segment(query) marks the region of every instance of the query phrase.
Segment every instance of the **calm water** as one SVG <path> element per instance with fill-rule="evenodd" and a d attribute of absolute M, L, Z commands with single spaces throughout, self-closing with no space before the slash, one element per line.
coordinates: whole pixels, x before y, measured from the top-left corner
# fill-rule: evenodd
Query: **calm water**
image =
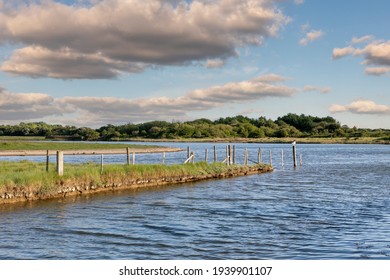
<path fill-rule="evenodd" d="M 291 161 L 291 145 L 239 144 L 237 156 L 242 160 L 244 148 L 248 147 L 251 159 L 257 160 L 257 147 L 263 148 L 263 161 L 269 162 L 269 150 L 272 151 L 273 162 L 276 169 L 273 173 L 224 180 L 201 182 L 154 190 L 130 191 L 107 195 L 99 195 L 61 200 L 31 203 L 24 205 L 0 206 L 0 259 L 368 259 L 390 259 L 390 146 L 372 145 L 298 145 L 298 154 L 303 153 L 303 165 L 294 170 Z M 190 144 L 198 158 L 204 158 L 204 148 L 212 149 L 213 144 Z M 185 158 L 185 153 L 167 155 L 167 163 L 179 162 Z M 161 161 L 160 155 L 153 156 L 138 156 L 137 161 Z M 105 159 L 114 162 L 125 162 L 124 155 Z M 224 144 L 219 144 L 218 159 L 222 160 Z M 284 167 L 281 166 L 281 152 L 284 148 Z M 186 147 L 186 144 L 171 144 L 166 145 Z M 81 160 L 69 157 L 68 162 Z M 100 160 L 92 157 L 87 160 Z"/>

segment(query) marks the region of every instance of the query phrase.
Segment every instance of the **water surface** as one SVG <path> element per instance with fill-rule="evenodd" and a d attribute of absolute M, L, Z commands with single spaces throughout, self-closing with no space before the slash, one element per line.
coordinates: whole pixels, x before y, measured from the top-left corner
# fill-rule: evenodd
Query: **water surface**
<path fill-rule="evenodd" d="M 281 144 L 237 144 L 237 159 L 242 162 L 245 147 L 249 149 L 251 160 L 256 161 L 259 146 L 263 152 L 263 161 L 268 162 L 271 149 L 275 172 L 223 180 L 208 181 L 150 190 L 130 191 L 23 204 L 0 206 L 0 259 L 370 259 L 390 259 L 390 146 L 381 145 L 298 145 L 298 155 L 302 153 L 303 165 L 293 169 L 291 155 L 291 145 Z M 214 143 L 190 144 L 198 159 L 204 159 L 204 149 L 209 148 L 209 160 Z M 187 156 L 186 152 L 167 155 L 167 164 L 180 162 Z M 161 155 L 136 156 L 140 162 L 161 162 Z M 104 158 L 113 162 L 126 162 L 125 155 Z M 224 156 L 224 144 L 218 144 L 218 159 L 222 160 Z M 285 150 L 284 166 L 281 165 L 281 149 Z M 188 144 L 162 143 L 166 145 L 184 147 Z M 67 157 L 67 161 L 79 161 L 84 159 Z"/>

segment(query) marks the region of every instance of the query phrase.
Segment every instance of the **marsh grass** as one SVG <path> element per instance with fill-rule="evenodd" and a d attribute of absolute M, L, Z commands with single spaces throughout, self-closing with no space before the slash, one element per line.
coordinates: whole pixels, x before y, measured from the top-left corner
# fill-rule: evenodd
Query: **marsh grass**
<path fill-rule="evenodd" d="M 67 186 L 78 187 L 94 186 L 98 187 L 102 186 L 121 185 L 131 184 L 138 180 L 156 180 L 164 178 L 171 178 L 206 175 L 216 175 L 227 172 L 237 172 L 247 170 L 247 167 L 235 165 L 230 166 L 220 163 L 212 163 L 200 162 L 192 164 L 164 165 L 160 164 L 130 165 L 105 165 L 102 173 L 100 165 L 92 162 L 81 164 L 65 164 L 64 171 L 64 175 L 60 177 L 55 173 L 55 164 L 50 164 L 49 168 L 49 172 L 46 172 L 46 164 L 28 161 L 10 162 L 4 161 L 0 163 L 0 193 L 17 191 L 49 194 L 58 192 L 62 188 Z"/>

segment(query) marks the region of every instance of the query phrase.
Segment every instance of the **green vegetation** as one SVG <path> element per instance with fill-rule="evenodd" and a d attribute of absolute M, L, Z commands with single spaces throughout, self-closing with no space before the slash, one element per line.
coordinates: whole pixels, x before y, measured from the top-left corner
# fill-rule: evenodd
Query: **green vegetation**
<path fill-rule="evenodd" d="M 336 138 L 351 141 L 362 138 L 371 138 L 370 142 L 376 142 L 380 143 L 389 142 L 390 136 L 390 129 L 363 129 L 342 125 L 332 117 L 316 117 L 304 115 L 288 114 L 274 121 L 265 117 L 253 118 L 239 116 L 223 118 L 213 121 L 206 119 L 199 119 L 182 123 L 178 122 L 153 121 L 139 124 L 128 124 L 116 126 L 112 125 L 108 125 L 95 129 L 83 127 L 79 128 L 72 126 L 50 125 L 42 122 L 36 123 L 22 123 L 14 126 L 4 125 L 0 125 L 0 136 L 38 136 L 50 139 L 73 140 L 121 140 L 144 139 L 168 139 L 172 140 L 179 139 L 233 139 L 237 138 L 254 139 L 261 139 L 274 138 L 278 139 L 293 138 L 318 138 L 329 139 Z"/>
<path fill-rule="evenodd" d="M 11 150 L 85 150 L 89 149 L 93 150 L 104 149 L 117 149 L 124 148 L 128 147 L 134 149 L 145 149 L 145 145 L 131 145 L 121 144 L 99 143 L 73 142 L 61 142 L 49 141 L 41 142 L 43 141 L 38 142 L 20 141 L 0 141 L 0 151 Z M 149 148 L 154 146 L 146 146 Z"/>
<path fill-rule="evenodd" d="M 56 194 L 65 187 L 73 187 L 77 186 L 82 188 L 89 187 L 102 187 L 116 185 L 131 185 L 137 182 L 137 180 L 157 180 L 167 178 L 208 175 L 216 175 L 227 172 L 234 172 L 245 171 L 249 167 L 234 165 L 228 166 L 221 163 L 215 163 L 209 164 L 205 162 L 201 162 L 193 164 L 169 165 L 106 165 L 101 173 L 100 165 L 95 163 L 79 164 L 66 164 L 64 175 L 60 177 L 55 173 L 55 166 L 51 163 L 49 172 L 45 172 L 46 164 L 27 161 L 20 162 L 0 162 L 0 193 L 11 192 L 20 192 L 40 194 Z"/>

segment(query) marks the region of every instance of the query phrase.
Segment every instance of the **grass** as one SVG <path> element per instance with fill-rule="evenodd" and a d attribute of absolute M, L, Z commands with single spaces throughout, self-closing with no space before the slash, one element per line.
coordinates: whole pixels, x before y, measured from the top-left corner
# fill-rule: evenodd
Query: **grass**
<path fill-rule="evenodd" d="M 99 164 L 94 163 L 80 164 L 66 164 L 64 170 L 64 175 L 60 177 L 56 174 L 54 164 L 49 165 L 51 171 L 47 172 L 45 163 L 38 163 L 29 161 L 11 162 L 5 161 L 0 163 L 0 193 L 15 193 L 20 192 L 28 193 L 55 194 L 65 187 L 73 187 L 77 186 L 82 188 L 94 186 L 96 187 L 134 184 L 138 180 L 156 180 L 164 178 L 169 178 L 208 175 L 216 175 L 227 172 L 234 172 L 245 171 L 249 167 L 239 166 L 230 166 L 220 163 L 212 163 L 200 162 L 193 164 L 167 165 L 158 164 L 138 165 L 105 165 L 102 173 Z"/>
<path fill-rule="evenodd" d="M 141 149 L 147 147 L 144 145 L 123 144 L 101 143 L 77 142 L 63 142 L 39 141 L 35 142 L 31 141 L 0 141 L 0 151 L 19 150 L 83 150 L 90 149 L 94 150 L 101 149 L 118 149 L 127 147 L 137 149 Z M 153 146 L 147 146 L 149 148 Z"/>

